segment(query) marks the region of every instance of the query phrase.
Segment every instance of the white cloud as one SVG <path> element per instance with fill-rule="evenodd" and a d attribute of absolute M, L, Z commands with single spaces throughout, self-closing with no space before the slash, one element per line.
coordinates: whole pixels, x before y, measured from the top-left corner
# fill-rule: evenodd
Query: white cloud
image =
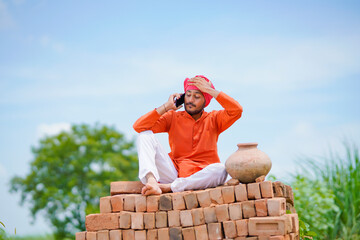
<path fill-rule="evenodd" d="M 50 136 L 55 135 L 61 132 L 62 131 L 70 131 L 71 129 L 71 124 L 69 123 L 55 123 L 51 124 L 39 124 L 41 125 L 37 126 L 36 135 L 38 139 L 43 137 L 46 136 Z"/>
<path fill-rule="evenodd" d="M 4 0 L 0 0 L 0 30 L 5 29 L 7 29 L 12 28 L 15 24 L 15 23 L 8 9 L 6 4 L 2 1 Z"/>

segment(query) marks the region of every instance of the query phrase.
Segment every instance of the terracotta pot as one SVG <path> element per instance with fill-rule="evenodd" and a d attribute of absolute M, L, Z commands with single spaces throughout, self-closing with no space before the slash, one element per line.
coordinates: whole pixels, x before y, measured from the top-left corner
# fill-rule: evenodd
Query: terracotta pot
<path fill-rule="evenodd" d="M 226 170 L 232 178 L 237 179 L 243 183 L 248 183 L 255 182 L 255 179 L 263 175 L 266 176 L 269 172 L 271 168 L 272 164 L 270 158 L 263 152 L 258 149 L 257 148 L 258 143 L 243 143 L 241 144 L 237 144 L 238 150 L 234 153 L 227 159 L 225 164 Z"/>

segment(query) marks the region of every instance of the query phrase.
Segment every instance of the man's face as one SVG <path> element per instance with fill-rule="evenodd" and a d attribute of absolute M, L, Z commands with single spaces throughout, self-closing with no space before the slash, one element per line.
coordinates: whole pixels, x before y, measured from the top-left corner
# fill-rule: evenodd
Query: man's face
<path fill-rule="evenodd" d="M 205 99 L 201 91 L 197 90 L 188 90 L 185 94 L 185 102 L 184 100 L 185 106 L 185 110 L 188 114 L 193 115 L 195 115 L 202 112 L 205 106 Z"/>

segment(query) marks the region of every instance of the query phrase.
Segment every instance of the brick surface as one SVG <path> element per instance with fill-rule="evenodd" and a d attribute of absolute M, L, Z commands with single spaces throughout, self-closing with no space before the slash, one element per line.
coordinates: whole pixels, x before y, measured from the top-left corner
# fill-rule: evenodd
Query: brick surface
<path fill-rule="evenodd" d="M 250 218 L 248 224 L 249 235 L 257 236 L 260 235 L 285 235 L 286 233 L 286 227 L 287 217 L 285 216 L 282 216 L 278 217 L 258 217 Z"/>
<path fill-rule="evenodd" d="M 141 195 L 137 195 L 135 198 L 135 211 L 138 212 L 146 212 L 147 208 L 147 200 L 146 196 Z"/>
<path fill-rule="evenodd" d="M 175 210 L 182 210 L 186 209 L 185 202 L 183 197 L 184 193 L 182 192 L 178 192 L 180 193 L 174 193 L 170 196 L 172 196 L 172 202 L 174 211 Z"/>
<path fill-rule="evenodd" d="M 131 228 L 134 229 L 144 229 L 143 214 L 142 212 L 138 212 L 136 213 L 132 213 L 131 216 Z"/>
<path fill-rule="evenodd" d="M 296 213 L 296 210 L 294 206 L 288 202 L 286 202 L 286 210 L 291 212 L 292 213 Z"/>
<path fill-rule="evenodd" d="M 140 194 L 141 192 L 141 190 L 144 185 L 139 181 L 119 181 L 115 182 L 111 182 L 110 187 L 110 191 L 111 195 L 114 195 L 132 193 L 130 194 L 136 193 Z"/>
<path fill-rule="evenodd" d="M 292 240 L 299 240 L 300 239 L 298 233 L 290 233 L 289 235 L 289 239 Z"/>
<path fill-rule="evenodd" d="M 274 197 L 283 197 L 286 195 L 284 194 L 286 190 L 285 191 L 285 186 L 282 182 L 276 181 L 277 182 L 273 182 L 273 185 Z"/>
<path fill-rule="evenodd" d="M 289 214 L 287 215 L 291 216 L 292 224 L 292 228 L 291 232 L 296 233 L 299 231 L 299 223 L 298 214 L 294 213 L 296 214 Z"/>
<path fill-rule="evenodd" d="M 87 232 L 86 235 L 86 240 L 97 240 L 97 232 Z"/>
<path fill-rule="evenodd" d="M 209 223 L 208 225 L 207 223 L 208 235 L 210 240 L 214 240 L 223 239 L 223 234 L 222 227 L 221 223 Z"/>
<path fill-rule="evenodd" d="M 196 240 L 194 228 L 192 227 L 188 227 L 186 228 L 182 228 L 182 232 L 183 238 L 185 240 Z"/>
<path fill-rule="evenodd" d="M 260 235 L 262 236 L 258 236 L 257 240 L 270 240 L 270 236 L 266 235 Z"/>
<path fill-rule="evenodd" d="M 289 233 L 292 231 L 293 227 L 292 222 L 292 217 L 288 214 L 283 215 L 287 218 L 286 227 L 285 225 L 286 229 L 286 232 Z"/>
<path fill-rule="evenodd" d="M 77 232 L 75 235 L 75 239 L 78 240 L 86 240 L 86 232 L 84 231 L 82 232 Z"/>
<path fill-rule="evenodd" d="M 165 211 L 160 211 L 155 213 L 155 222 L 156 228 L 166 228 L 167 226 L 167 221 L 168 223 L 167 216 L 167 212 Z"/>
<path fill-rule="evenodd" d="M 205 220 L 204 215 L 203 208 L 196 208 L 198 209 L 193 209 L 191 210 L 192 214 L 193 222 L 194 226 L 202 225 L 205 224 Z"/>
<path fill-rule="evenodd" d="M 225 185 L 230 186 L 234 186 L 239 184 L 241 182 L 237 179 L 231 178 L 230 180 L 225 183 Z"/>
<path fill-rule="evenodd" d="M 265 181 L 260 183 L 260 189 L 262 198 L 273 198 L 274 196 L 273 189 L 273 185 L 271 181 Z"/>
<path fill-rule="evenodd" d="M 217 222 L 216 214 L 215 209 L 215 207 L 213 206 L 211 207 L 207 207 L 203 208 L 205 221 L 207 223 L 213 223 Z"/>
<path fill-rule="evenodd" d="M 122 238 L 122 234 L 121 230 L 110 230 L 109 234 L 110 238 L 110 240 L 121 240 Z"/>
<path fill-rule="evenodd" d="M 222 193 L 221 188 L 214 188 L 209 190 L 211 202 L 215 204 L 223 204 L 224 202 L 222 197 Z"/>
<path fill-rule="evenodd" d="M 159 210 L 159 202 L 160 196 L 156 195 L 152 195 L 147 197 L 147 212 L 155 212 Z"/>
<path fill-rule="evenodd" d="M 197 197 L 200 207 L 209 207 L 211 204 L 210 193 L 208 189 L 207 190 L 203 190 L 199 191 L 196 192 Z"/>
<path fill-rule="evenodd" d="M 151 230 L 147 230 L 147 240 L 157 240 L 158 238 L 157 229 L 149 229 Z"/>
<path fill-rule="evenodd" d="M 293 206 L 294 204 L 294 198 L 293 191 L 291 187 L 292 186 L 286 185 L 285 186 L 286 193 L 285 194 L 286 201 L 292 204 Z"/>
<path fill-rule="evenodd" d="M 268 215 L 267 208 L 267 199 L 258 199 L 260 200 L 255 200 L 255 204 L 256 216 L 260 217 L 264 217 Z"/>
<path fill-rule="evenodd" d="M 248 199 L 254 200 L 252 199 L 261 199 L 260 184 L 261 183 L 249 183 L 248 185 L 247 183 Z"/>
<path fill-rule="evenodd" d="M 283 236 L 271 236 L 270 235 L 269 240 L 285 240 L 285 237 Z"/>
<path fill-rule="evenodd" d="M 183 196 L 185 201 L 186 207 L 186 208 L 190 210 L 190 209 L 197 208 L 199 204 L 198 203 L 197 196 L 196 198 L 196 193 L 192 192 L 188 192 L 190 193 L 185 193 Z"/>
<path fill-rule="evenodd" d="M 239 220 L 235 221 L 236 225 L 237 231 L 238 236 L 247 236 L 248 234 L 248 221 L 250 220 L 246 219 L 241 219 L 243 220 Z"/>
<path fill-rule="evenodd" d="M 239 202 L 248 201 L 246 184 L 238 184 L 240 185 L 236 185 L 234 188 L 236 201 Z"/>
<path fill-rule="evenodd" d="M 160 228 L 162 229 L 158 229 L 158 240 L 167 240 L 171 239 L 169 237 L 169 229 L 167 228 Z"/>
<path fill-rule="evenodd" d="M 231 220 L 237 220 L 242 219 L 242 205 L 241 207 L 242 203 L 240 202 L 236 202 L 238 203 L 233 203 L 228 205 L 229 211 L 229 216 Z"/>
<path fill-rule="evenodd" d="M 122 211 L 121 213 L 120 211 L 119 218 L 119 227 L 122 229 L 129 229 L 131 226 L 131 214 L 130 212 L 126 212 Z"/>
<path fill-rule="evenodd" d="M 228 209 L 228 204 L 223 204 L 221 205 L 216 205 L 215 208 L 216 215 L 218 222 L 228 221 L 230 219 Z"/>
<path fill-rule="evenodd" d="M 223 221 L 223 226 L 225 237 L 229 239 L 233 239 L 233 238 L 237 237 L 237 233 L 235 221 L 225 221 L 224 223 Z"/>
<path fill-rule="evenodd" d="M 162 211 L 169 211 L 173 209 L 172 204 L 172 198 L 170 194 L 162 194 L 161 196 L 160 194 L 159 205 L 159 210 Z"/>
<path fill-rule="evenodd" d="M 234 186 L 223 186 L 225 187 L 221 187 L 222 195 L 222 196 L 224 203 L 231 203 L 235 202 L 235 199 Z"/>
<path fill-rule="evenodd" d="M 97 240 L 109 240 L 109 230 L 100 230 L 102 231 L 98 231 L 97 238 Z"/>
<path fill-rule="evenodd" d="M 286 202 L 285 198 L 272 198 L 267 200 L 267 204 L 268 212 L 269 216 L 280 216 L 285 214 L 286 212 Z"/>
<path fill-rule="evenodd" d="M 168 211 L 168 226 L 171 227 L 179 227 L 181 226 L 180 219 L 180 210 L 171 210 L 173 211 Z"/>
<path fill-rule="evenodd" d="M 180 227 L 172 227 L 170 228 L 169 229 L 169 236 L 171 240 L 180 240 L 184 239 L 182 237 L 182 228 Z"/>
<path fill-rule="evenodd" d="M 137 230 L 139 231 L 135 231 L 135 235 L 133 236 L 135 236 L 135 240 L 147 240 L 146 231 L 147 230 L 139 230 L 141 231 Z"/>
<path fill-rule="evenodd" d="M 191 210 L 182 210 L 184 211 L 180 211 L 180 221 L 182 226 L 184 227 L 188 227 L 193 226 L 193 222 L 192 217 Z"/>
<path fill-rule="evenodd" d="M 112 196 L 110 200 L 112 208 L 113 213 L 114 212 L 118 212 L 123 211 L 123 203 L 124 195 L 114 195 L 116 196 Z"/>
<path fill-rule="evenodd" d="M 133 194 L 131 195 L 125 195 L 124 199 L 124 203 L 123 207 L 124 211 L 129 211 L 134 212 L 135 210 L 135 197 L 138 196 Z"/>
<path fill-rule="evenodd" d="M 131 229 L 126 229 L 128 230 L 123 230 L 122 232 L 123 240 L 135 240 L 135 230 Z"/>
<path fill-rule="evenodd" d="M 242 206 L 243 218 L 247 219 L 251 217 L 255 217 L 256 215 L 254 200 L 250 200 L 248 201 L 242 202 Z"/>
<path fill-rule="evenodd" d="M 100 200 L 100 213 L 110 213 L 112 212 L 111 201 L 110 203 L 111 196 L 106 196 L 108 197 L 101 197 Z"/>
<path fill-rule="evenodd" d="M 116 229 L 117 229 L 119 225 L 119 214 L 117 213 L 102 213 L 98 214 L 93 214 L 87 215 L 85 220 L 85 224 L 87 231 L 109 230 Z"/>
<path fill-rule="evenodd" d="M 208 237 L 207 226 L 205 225 L 198 225 L 200 226 L 195 226 L 194 228 L 195 232 L 196 240 L 206 240 L 210 239 Z"/>
<path fill-rule="evenodd" d="M 154 229 L 155 227 L 155 213 L 151 213 L 153 212 L 149 213 L 144 213 L 143 217 L 144 219 L 144 228 L 147 229 Z"/>

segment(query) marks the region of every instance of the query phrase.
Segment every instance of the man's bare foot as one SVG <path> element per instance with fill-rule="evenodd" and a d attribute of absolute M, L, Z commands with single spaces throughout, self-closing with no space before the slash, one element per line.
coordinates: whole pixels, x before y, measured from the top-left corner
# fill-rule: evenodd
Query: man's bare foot
<path fill-rule="evenodd" d="M 160 190 L 161 188 L 162 193 L 167 193 L 172 192 L 171 185 L 172 184 L 159 184 Z"/>
<path fill-rule="evenodd" d="M 160 195 L 162 192 L 161 188 L 160 188 L 158 183 L 147 183 L 142 189 L 142 194 L 146 196 L 149 195 Z"/>

